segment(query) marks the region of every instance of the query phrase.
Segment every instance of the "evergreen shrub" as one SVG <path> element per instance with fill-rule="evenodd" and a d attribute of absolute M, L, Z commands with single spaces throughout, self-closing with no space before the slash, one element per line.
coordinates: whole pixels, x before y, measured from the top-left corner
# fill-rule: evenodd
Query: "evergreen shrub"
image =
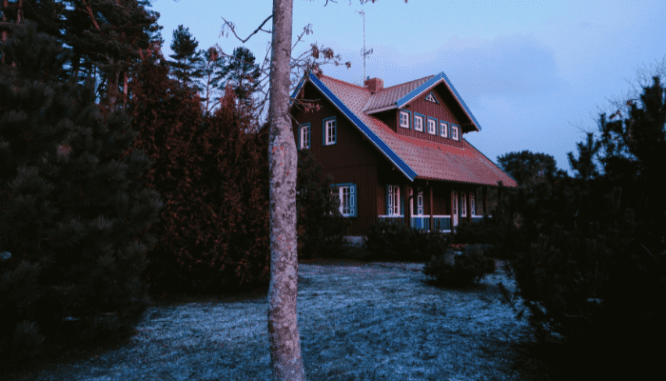
<path fill-rule="evenodd" d="M 150 230 L 160 240 L 148 254 L 150 262 L 143 277 L 150 284 L 152 294 L 234 292 L 265 286 L 269 283 L 270 271 L 268 189 L 268 128 L 257 131 L 251 117 L 237 112 L 233 92 L 228 92 L 213 116 L 205 116 L 195 90 L 182 85 L 169 77 L 169 66 L 158 55 L 144 61 L 136 79 L 132 81 L 133 99 L 130 110 L 133 119 L 133 128 L 140 132 L 133 148 L 144 150 L 156 164 L 143 178 L 147 185 L 160 191 L 166 201 L 158 223 Z"/>
<path fill-rule="evenodd" d="M 339 198 L 331 191 L 332 177 L 323 175 L 322 167 L 312 156 L 309 150 L 298 150 L 297 200 L 298 220 L 297 224 L 298 234 L 298 259 L 307 259 L 315 257 L 341 257 L 345 249 L 345 241 L 344 236 L 347 232 L 350 222 L 348 218 L 342 217 L 339 211 Z"/>
<path fill-rule="evenodd" d="M 371 224 L 367 237 L 365 245 L 367 250 L 371 253 L 371 258 L 376 260 L 380 259 L 419 262 L 424 262 L 433 255 L 438 255 L 445 252 L 449 246 L 450 242 L 449 237 L 442 233 L 438 232 L 429 232 L 407 227 L 403 224 L 399 224 L 383 221 Z"/>
<path fill-rule="evenodd" d="M 25 21 L 16 25 L 7 26 L 9 38 L 0 45 L 0 50 L 4 63 L 0 64 L 0 235 L 0 252 L 10 253 L 0 265 L 0 361 L 9 362 L 38 354 L 42 342 L 74 342 L 95 337 L 99 331 L 94 326 L 87 332 L 76 330 L 65 333 L 64 327 L 68 319 L 90 322 L 101 314 L 112 313 L 117 317 L 116 329 L 132 327 L 131 321 L 142 312 L 149 301 L 146 284 L 139 278 L 146 265 L 146 253 L 157 240 L 145 231 L 158 220 L 162 204 L 158 192 L 147 188 L 140 178 L 151 167 L 151 161 L 138 149 L 118 159 L 131 146 L 137 135 L 130 128 L 130 120 L 123 111 L 115 111 L 104 117 L 97 104 L 94 83 L 81 84 L 75 79 L 63 79 L 66 56 L 61 42 L 37 31 L 35 24 Z"/>
<path fill-rule="evenodd" d="M 450 250 L 444 254 L 432 257 L 426 264 L 423 271 L 425 275 L 433 279 L 434 283 L 442 286 L 459 287 L 468 286 L 479 281 L 485 274 L 485 270 L 487 266 L 486 258 L 483 252 L 483 247 L 479 245 L 467 245 L 460 254 Z"/>

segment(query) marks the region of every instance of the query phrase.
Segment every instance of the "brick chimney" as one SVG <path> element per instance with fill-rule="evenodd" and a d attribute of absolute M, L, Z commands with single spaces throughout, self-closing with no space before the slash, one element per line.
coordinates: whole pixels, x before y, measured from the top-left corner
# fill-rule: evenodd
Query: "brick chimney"
<path fill-rule="evenodd" d="M 368 88 L 372 94 L 383 89 L 384 87 L 384 82 L 382 79 L 378 78 L 372 78 L 364 81 L 364 86 Z"/>

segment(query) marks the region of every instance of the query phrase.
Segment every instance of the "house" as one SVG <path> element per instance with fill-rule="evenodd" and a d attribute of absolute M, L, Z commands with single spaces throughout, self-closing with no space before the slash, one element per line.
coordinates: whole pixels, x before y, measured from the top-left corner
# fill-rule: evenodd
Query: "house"
<path fill-rule="evenodd" d="M 365 235 L 370 225 L 380 220 L 387 220 L 422 229 L 450 232 L 462 221 L 477 221 L 490 211 L 489 194 L 498 190 L 498 186 L 515 187 L 517 182 L 463 138 L 466 133 L 481 130 L 481 126 L 444 73 L 385 88 L 380 78 L 367 79 L 362 87 L 326 76 L 308 73 L 293 92 L 291 109 L 293 128 L 298 149 L 309 149 L 314 157 L 323 167 L 325 173 L 332 173 L 336 191 L 340 196 L 342 214 L 351 219 L 350 236 Z M 305 107 L 311 100 L 316 107 Z"/>

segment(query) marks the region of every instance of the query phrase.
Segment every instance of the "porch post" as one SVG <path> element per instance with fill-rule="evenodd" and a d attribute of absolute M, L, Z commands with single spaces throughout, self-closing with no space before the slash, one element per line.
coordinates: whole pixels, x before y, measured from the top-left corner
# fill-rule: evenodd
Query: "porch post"
<path fill-rule="evenodd" d="M 430 232 L 434 231 L 434 227 L 433 208 L 434 210 L 433 203 L 433 185 L 429 183 L 429 187 L 430 209 L 429 230 Z"/>
<path fill-rule="evenodd" d="M 405 217 L 405 224 L 407 227 L 411 227 L 411 201 L 409 193 L 410 187 L 406 185 L 402 185 L 401 187 L 401 191 L 403 195 L 404 203 L 404 209 L 403 214 Z"/>

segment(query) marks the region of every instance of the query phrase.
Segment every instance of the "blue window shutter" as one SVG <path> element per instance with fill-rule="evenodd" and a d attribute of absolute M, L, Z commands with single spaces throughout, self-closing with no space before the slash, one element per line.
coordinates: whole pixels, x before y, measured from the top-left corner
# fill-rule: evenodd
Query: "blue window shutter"
<path fill-rule="evenodd" d="M 303 126 L 299 126 L 298 128 L 297 135 L 297 149 L 300 150 L 301 148 L 301 138 L 302 130 Z"/>
<path fill-rule="evenodd" d="M 355 217 L 357 217 L 357 195 L 356 188 L 357 188 L 356 184 L 351 184 L 350 187 L 350 216 Z"/>
<path fill-rule="evenodd" d="M 337 144 L 337 134 L 338 128 L 337 123 L 337 119 L 334 119 L 334 134 L 333 141 L 334 139 L 334 144 Z"/>
<path fill-rule="evenodd" d="M 404 203 L 404 196 L 401 192 L 400 197 L 400 206 L 401 204 L 400 211 L 401 215 L 407 215 L 405 214 Z"/>
<path fill-rule="evenodd" d="M 325 146 L 326 146 L 326 122 L 324 119 L 322 122 L 322 145 Z"/>

